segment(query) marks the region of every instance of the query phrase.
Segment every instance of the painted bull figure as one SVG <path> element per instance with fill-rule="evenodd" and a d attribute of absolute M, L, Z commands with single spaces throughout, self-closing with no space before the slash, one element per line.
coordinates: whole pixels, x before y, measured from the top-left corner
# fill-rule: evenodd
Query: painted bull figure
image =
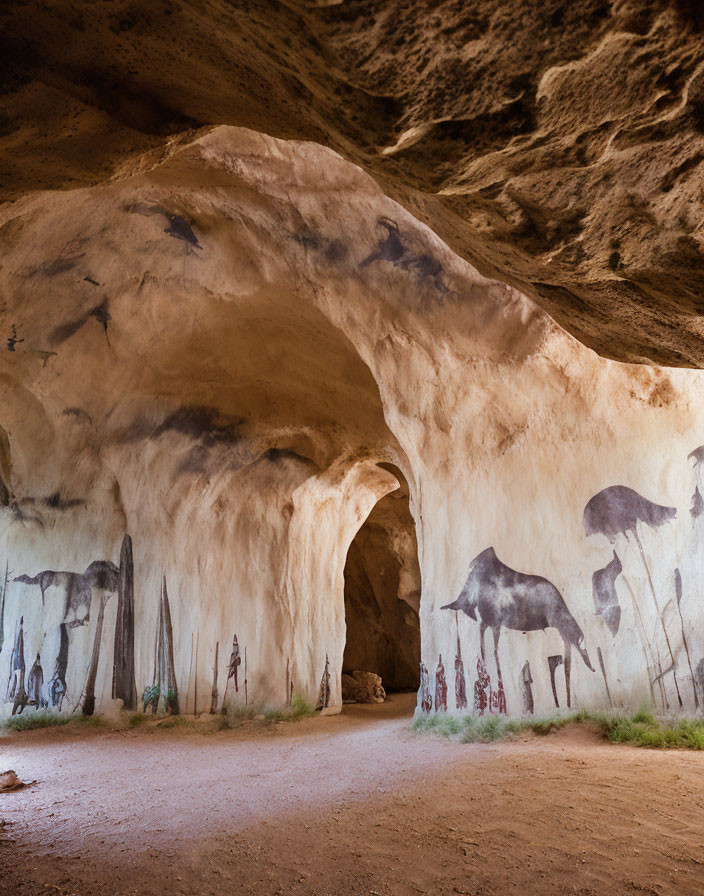
<path fill-rule="evenodd" d="M 515 571 L 500 561 L 493 548 L 489 547 L 474 558 L 470 565 L 468 577 L 457 599 L 441 609 L 460 610 L 475 621 L 479 612 L 481 655 L 485 659 L 484 635 L 487 628 L 492 628 L 494 639 L 494 650 L 497 672 L 501 676 L 498 649 L 501 628 L 524 632 L 556 628 L 562 637 L 565 647 L 564 663 L 568 706 L 571 705 L 570 690 L 571 648 L 575 647 L 590 670 L 594 671 L 584 644 L 584 635 L 556 587 L 544 578 Z"/>

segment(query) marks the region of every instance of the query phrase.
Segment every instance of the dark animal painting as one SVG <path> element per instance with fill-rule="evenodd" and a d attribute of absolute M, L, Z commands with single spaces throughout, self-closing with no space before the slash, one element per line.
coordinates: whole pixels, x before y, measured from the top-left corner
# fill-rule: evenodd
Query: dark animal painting
<path fill-rule="evenodd" d="M 612 635 L 616 635 L 619 628 L 621 616 L 621 608 L 615 586 L 616 580 L 622 571 L 622 563 L 614 550 L 613 557 L 607 566 L 594 572 L 592 576 L 592 592 L 596 615 L 602 616 Z"/>
<path fill-rule="evenodd" d="M 15 577 L 13 581 L 40 586 L 43 605 L 47 590 L 51 587 L 62 587 L 65 592 L 65 599 L 63 623 L 70 628 L 87 624 L 90 618 L 90 605 L 93 588 L 113 593 L 117 589 L 119 570 L 112 561 L 92 561 L 83 573 L 79 573 L 47 570 L 41 572 L 34 576 L 22 575 Z"/>
<path fill-rule="evenodd" d="M 571 648 L 575 647 L 589 669 L 594 671 L 584 644 L 583 632 L 567 607 L 558 589 L 545 578 L 515 571 L 499 560 L 493 547 L 489 547 L 474 558 L 470 565 L 468 577 L 457 599 L 441 609 L 460 610 L 475 621 L 480 616 L 480 647 L 484 661 L 484 635 L 487 628 L 491 628 L 494 636 L 494 653 L 499 680 L 502 680 L 498 651 L 501 628 L 524 632 L 556 628 L 566 645 L 564 659 L 567 683 L 568 705 L 570 705 L 570 686 Z"/>
<path fill-rule="evenodd" d="M 388 261 L 395 267 L 399 267 L 405 271 L 415 273 L 421 281 L 431 280 L 436 289 L 442 293 L 448 293 L 448 288 L 442 280 L 443 269 L 439 261 L 425 251 L 416 251 L 405 243 L 397 223 L 389 218 L 383 217 L 378 220 L 378 225 L 385 234 L 375 251 L 365 258 L 361 264 L 363 268 L 376 261 Z"/>
<path fill-rule="evenodd" d="M 584 511 L 584 528 L 587 536 L 597 533 L 604 534 L 613 545 L 617 536 L 630 532 L 637 535 L 637 523 L 641 522 L 655 530 L 676 516 L 676 508 L 651 502 L 629 487 L 616 485 L 604 489 L 592 497 L 586 505 Z"/>
<path fill-rule="evenodd" d="M 638 529 L 638 522 L 656 530 L 676 516 L 676 508 L 650 501 L 631 488 L 620 485 L 614 485 L 601 490 L 589 500 L 584 509 L 583 522 L 586 535 L 602 534 L 614 545 L 619 534 L 627 539 L 632 536 L 638 548 L 647 577 L 657 616 L 663 631 L 671 662 L 667 672 L 671 670 L 680 708 L 683 704 L 678 684 L 675 657 L 654 586 L 650 568 Z M 660 679 L 664 673 L 661 672 L 656 680 Z"/>
<path fill-rule="evenodd" d="M 112 698 L 123 700 L 123 709 L 135 710 L 137 698 L 134 671 L 134 572 L 131 537 L 126 533 L 122 541 L 117 587 L 118 596 L 117 613 L 115 625 Z"/>
<path fill-rule="evenodd" d="M 704 500 L 699 488 L 702 464 L 704 463 L 704 445 L 697 448 L 688 455 L 688 459 L 692 459 L 697 478 L 697 483 L 692 498 L 690 512 L 691 516 L 696 519 L 701 516 L 704 511 Z"/>
<path fill-rule="evenodd" d="M 190 246 L 200 249 L 202 248 L 190 224 L 184 216 L 173 212 L 157 204 L 149 205 L 137 203 L 129 207 L 129 211 L 144 215 L 160 215 L 167 221 L 167 227 L 164 228 L 164 232 L 173 237 L 181 240 Z"/>

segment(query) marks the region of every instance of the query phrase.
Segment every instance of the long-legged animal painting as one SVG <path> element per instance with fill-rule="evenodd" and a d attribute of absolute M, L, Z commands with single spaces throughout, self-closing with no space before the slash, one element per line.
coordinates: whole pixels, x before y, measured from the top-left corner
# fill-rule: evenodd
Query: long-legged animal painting
<path fill-rule="evenodd" d="M 494 654 L 498 674 L 501 679 L 501 671 L 498 648 L 502 628 L 522 632 L 544 630 L 550 628 L 556 628 L 564 643 L 564 658 L 567 698 L 567 704 L 571 707 L 570 676 L 572 647 L 576 648 L 589 670 L 594 671 L 585 646 L 583 632 L 569 610 L 561 594 L 553 584 L 543 577 L 519 572 L 512 569 L 499 560 L 493 547 L 489 547 L 476 556 L 471 562 L 467 579 L 457 599 L 441 609 L 460 610 L 475 621 L 479 613 L 481 656 L 485 662 L 484 634 L 487 628 L 492 628 L 494 640 Z"/>

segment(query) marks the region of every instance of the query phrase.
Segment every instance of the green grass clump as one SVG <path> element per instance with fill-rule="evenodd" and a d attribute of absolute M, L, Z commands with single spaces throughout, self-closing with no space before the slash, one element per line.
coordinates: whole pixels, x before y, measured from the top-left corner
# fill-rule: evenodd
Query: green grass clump
<path fill-rule="evenodd" d="M 266 721 L 296 721 L 306 717 L 312 717 L 315 713 L 314 707 L 310 705 L 303 695 L 298 694 L 293 697 L 290 706 L 283 709 L 271 710 L 264 713 Z"/>
<path fill-rule="evenodd" d="M 668 720 L 658 719 L 648 712 L 641 711 L 630 718 L 624 717 L 615 717 L 607 722 L 605 736 L 614 743 L 623 743 L 652 748 L 681 748 L 699 750 L 704 750 L 704 719 L 685 718 Z"/>
<path fill-rule="evenodd" d="M 100 716 L 71 715 L 63 713 L 53 713 L 45 711 L 39 712 L 26 712 L 12 716 L 1 723 L 2 728 L 15 731 L 24 731 L 69 725 L 93 727 L 97 728 L 104 727 L 106 723 Z"/>
<path fill-rule="evenodd" d="M 48 712 L 30 712 L 30 713 L 12 716 L 2 723 L 2 727 L 10 730 L 19 731 L 23 731 L 50 727 L 63 726 L 74 720 L 71 716 L 63 714 L 56 714 Z"/>
<path fill-rule="evenodd" d="M 498 716 L 472 716 L 456 717 L 443 715 L 423 716 L 416 719 L 413 726 L 416 731 L 457 739 L 465 743 L 485 743 L 504 740 L 521 733 L 530 732 L 544 736 L 572 724 L 590 723 L 603 737 L 612 742 L 651 748 L 680 748 L 704 750 L 704 719 L 683 718 L 679 719 L 658 719 L 648 708 L 642 708 L 631 716 L 615 713 L 596 713 L 583 710 L 569 714 L 527 719 L 508 719 Z"/>

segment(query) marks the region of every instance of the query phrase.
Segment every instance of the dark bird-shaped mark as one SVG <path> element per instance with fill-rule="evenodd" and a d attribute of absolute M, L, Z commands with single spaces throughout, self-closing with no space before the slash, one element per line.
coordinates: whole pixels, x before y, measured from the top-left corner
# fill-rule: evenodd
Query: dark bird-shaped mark
<path fill-rule="evenodd" d="M 169 224 L 165 229 L 164 232 L 197 248 L 201 249 L 202 247 L 199 243 L 191 226 L 187 220 L 181 215 L 164 212 Z"/>
<path fill-rule="evenodd" d="M 612 635 L 616 635 L 620 626 L 621 608 L 615 586 L 615 582 L 622 571 L 622 563 L 614 550 L 613 558 L 607 566 L 594 572 L 592 576 L 592 586 L 593 598 L 596 614 L 603 618 Z"/>
<path fill-rule="evenodd" d="M 102 303 L 91 311 L 89 315 L 96 318 L 100 324 L 102 324 L 108 345 L 110 345 L 108 333 L 108 324 L 112 318 L 107 307 L 107 298 Z"/>
<path fill-rule="evenodd" d="M 378 220 L 378 225 L 386 231 L 386 236 L 376 249 L 361 262 L 362 269 L 375 261 L 388 261 L 406 271 L 414 271 L 421 280 L 431 279 L 437 290 L 443 293 L 447 293 L 448 289 L 442 280 L 442 267 L 439 261 L 426 252 L 416 252 L 404 243 L 397 223 L 389 218 L 383 217 Z"/>
<path fill-rule="evenodd" d="M 17 330 L 16 325 L 13 325 L 11 331 L 11 336 L 7 340 L 7 350 L 13 353 L 16 349 L 16 345 L 25 341 L 24 339 L 18 339 Z"/>
<path fill-rule="evenodd" d="M 53 330 L 49 337 L 50 344 L 56 344 L 62 343 L 79 331 L 91 317 L 94 317 L 103 327 L 108 345 L 110 345 L 108 333 L 108 324 L 111 320 L 111 316 L 108 310 L 108 300 L 105 298 L 101 304 L 93 308 L 83 316 L 67 323 L 61 325 Z"/>
<path fill-rule="evenodd" d="M 637 533 L 637 522 L 643 522 L 651 528 L 656 529 L 676 516 L 676 508 L 653 503 L 629 487 L 616 485 L 604 489 L 591 498 L 584 509 L 584 527 L 587 537 L 596 533 L 604 534 L 613 545 L 618 534 Z"/>
<path fill-rule="evenodd" d="M 561 594 L 553 584 L 544 578 L 515 571 L 499 560 L 493 547 L 489 547 L 474 558 L 470 565 L 469 575 L 457 599 L 441 609 L 460 610 L 475 621 L 478 610 L 480 618 L 480 641 L 482 657 L 484 661 L 484 634 L 487 627 L 492 629 L 494 637 L 494 653 L 498 672 L 501 676 L 498 654 L 498 643 L 502 627 L 519 632 L 535 631 L 556 628 L 563 640 L 565 647 L 565 666 L 568 706 L 570 702 L 571 647 L 575 647 L 590 670 L 594 671 L 584 644 L 583 632 L 567 607 Z"/>
<path fill-rule="evenodd" d="M 191 225 L 184 216 L 170 211 L 158 204 L 148 205 L 141 203 L 137 203 L 128 207 L 128 210 L 143 215 L 160 215 L 167 221 L 167 226 L 163 231 L 172 237 L 182 240 L 188 245 L 198 249 L 203 249 L 193 230 Z"/>

